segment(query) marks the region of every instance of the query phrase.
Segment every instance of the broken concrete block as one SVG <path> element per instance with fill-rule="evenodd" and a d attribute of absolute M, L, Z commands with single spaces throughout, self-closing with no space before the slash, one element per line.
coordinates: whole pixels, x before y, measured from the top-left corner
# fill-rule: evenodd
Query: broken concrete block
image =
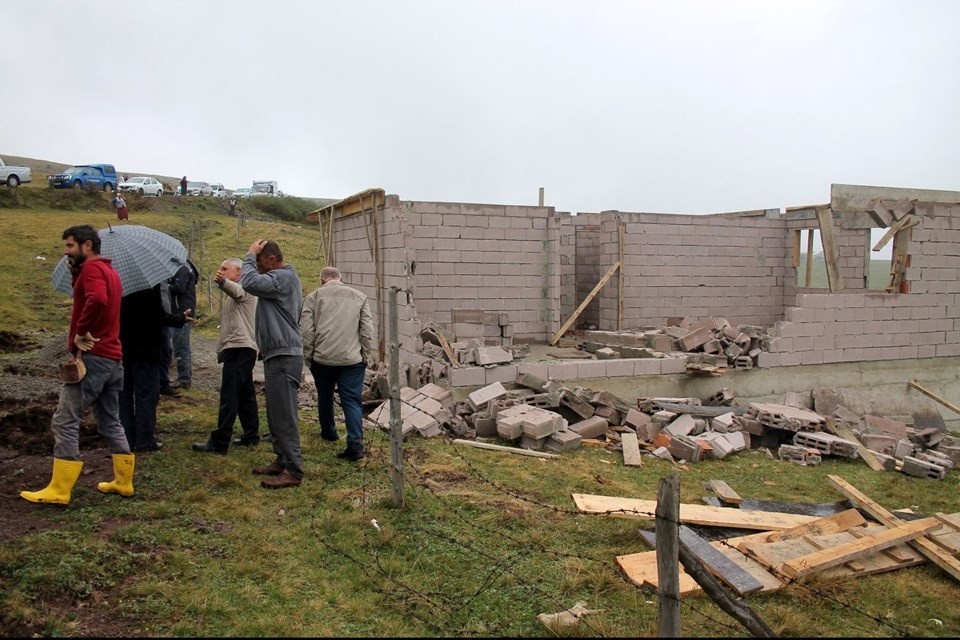
<path fill-rule="evenodd" d="M 750 435 L 742 431 L 734 431 L 723 434 L 723 438 L 730 444 L 733 452 L 738 452 L 744 450 L 749 449 L 751 444 Z"/>
<path fill-rule="evenodd" d="M 858 437 L 862 445 L 873 451 L 884 453 L 893 457 L 897 444 L 897 438 L 890 435 L 874 433 L 863 433 Z"/>
<path fill-rule="evenodd" d="M 953 460 L 947 456 L 934 450 L 927 450 L 915 456 L 920 459 L 943 467 L 948 471 L 952 469 L 955 464 Z"/>
<path fill-rule="evenodd" d="M 668 425 L 676 418 L 678 414 L 665 410 L 661 410 L 654 413 L 651 418 L 653 422 L 664 427 Z"/>
<path fill-rule="evenodd" d="M 913 454 L 915 446 L 909 439 L 904 438 L 897 441 L 893 452 L 894 457 L 902 459 Z"/>
<path fill-rule="evenodd" d="M 492 384 L 477 390 L 468 395 L 468 400 L 471 407 L 474 411 L 484 406 L 489 402 L 506 394 L 506 390 L 500 382 L 496 382 Z"/>
<path fill-rule="evenodd" d="M 539 408 L 534 407 L 523 415 L 522 426 L 522 431 L 525 436 L 536 439 L 544 438 L 566 426 L 566 422 L 559 414 Z"/>
<path fill-rule="evenodd" d="M 441 434 L 442 430 L 438 422 L 433 418 L 427 414 L 421 411 L 416 411 L 403 420 L 407 423 L 413 425 L 419 434 L 424 438 L 437 436 Z"/>
<path fill-rule="evenodd" d="M 615 351 L 609 347 L 604 347 L 597 350 L 595 354 L 598 360 L 603 360 L 618 359 L 622 356 L 619 351 Z"/>
<path fill-rule="evenodd" d="M 960 463 L 960 446 L 954 446 L 941 443 L 937 448 L 937 451 L 949 457 L 955 464 Z"/>
<path fill-rule="evenodd" d="M 677 339 L 677 341 L 684 351 L 691 351 L 703 345 L 712 339 L 712 331 L 706 327 L 702 327 Z"/>
<path fill-rule="evenodd" d="M 558 431 L 550 435 L 544 447 L 546 450 L 561 452 L 576 449 L 581 446 L 582 438 L 579 434 L 568 429 Z"/>
<path fill-rule="evenodd" d="M 698 435 L 703 434 L 709 431 L 707 419 L 694 417 L 694 426 L 692 430 L 689 435 Z"/>
<path fill-rule="evenodd" d="M 652 451 L 650 454 L 658 458 L 669 462 L 673 462 L 673 457 L 669 451 L 666 447 L 660 446 Z"/>
<path fill-rule="evenodd" d="M 630 408 L 627 413 L 624 419 L 624 424 L 631 427 L 639 433 L 641 427 L 648 424 L 652 421 L 650 416 L 636 409 Z"/>
<path fill-rule="evenodd" d="M 897 438 L 903 438 L 907 436 L 907 426 L 902 422 L 872 415 L 864 415 L 861 422 L 861 427 L 864 432 L 888 435 Z"/>
<path fill-rule="evenodd" d="M 683 435 L 671 436 L 670 442 L 667 446 L 668 451 L 676 458 L 685 460 L 692 463 L 700 460 L 702 451 L 702 447 L 693 439 Z"/>
<path fill-rule="evenodd" d="M 476 363 L 481 366 L 501 364 L 513 361 L 513 354 L 498 346 L 488 346 L 476 349 Z"/>
<path fill-rule="evenodd" d="M 876 451 L 870 450 L 876 460 L 882 464 L 885 471 L 895 471 L 897 460 L 891 455 Z"/>
<path fill-rule="evenodd" d="M 597 438 L 605 434 L 608 430 L 610 425 L 603 416 L 594 416 L 571 425 L 567 429 L 574 432 L 584 438 Z"/>
<path fill-rule="evenodd" d="M 674 340 L 671 336 L 664 334 L 659 335 L 655 335 L 648 339 L 648 344 L 654 351 L 663 352 L 674 350 Z"/>
<path fill-rule="evenodd" d="M 570 409 L 579 416 L 584 419 L 588 418 L 594 415 L 595 411 L 594 407 L 588 402 L 584 400 L 573 392 L 567 389 L 561 393 L 560 400 L 560 404 Z"/>
<path fill-rule="evenodd" d="M 672 437 L 689 435 L 693 430 L 695 426 L 695 421 L 694 417 L 688 414 L 682 414 L 666 426 L 662 431 Z"/>
<path fill-rule="evenodd" d="M 545 390 L 544 388 L 546 381 L 530 373 L 518 373 L 516 379 L 516 384 L 532 390 L 537 393 L 541 393 Z"/>
<path fill-rule="evenodd" d="M 805 466 L 814 466 L 819 465 L 822 459 L 818 450 L 811 449 L 798 445 L 783 444 L 779 446 L 778 455 L 779 459 Z"/>
<path fill-rule="evenodd" d="M 496 418 L 479 417 L 475 417 L 473 423 L 476 434 L 479 437 L 489 437 L 498 435 L 497 422 Z"/>
<path fill-rule="evenodd" d="M 533 438 L 527 435 L 523 435 L 520 440 L 520 448 L 535 450 L 542 450 L 550 436 L 545 436 L 541 438 Z"/>
<path fill-rule="evenodd" d="M 611 426 L 618 426 L 622 424 L 622 417 L 619 411 L 611 407 L 601 405 L 595 409 L 594 414 L 605 418 Z"/>
<path fill-rule="evenodd" d="M 734 422 L 734 413 L 728 412 L 715 417 L 711 421 L 711 427 L 715 432 L 725 433 L 731 430 L 731 428 Z"/>
<path fill-rule="evenodd" d="M 903 459 L 903 464 L 901 471 L 905 474 L 917 477 L 936 479 L 942 479 L 945 475 L 946 469 L 936 464 L 908 456 Z"/>

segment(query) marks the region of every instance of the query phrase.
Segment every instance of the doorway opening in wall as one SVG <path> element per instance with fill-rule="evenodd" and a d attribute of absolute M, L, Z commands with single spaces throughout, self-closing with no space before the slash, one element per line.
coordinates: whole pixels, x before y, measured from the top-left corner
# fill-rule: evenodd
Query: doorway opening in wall
<path fill-rule="evenodd" d="M 812 288 L 829 289 L 826 266 L 819 229 L 802 229 L 795 231 L 794 242 L 794 266 L 796 270 L 796 286 L 804 288 Z"/>
<path fill-rule="evenodd" d="M 893 253 L 893 242 L 889 242 L 878 251 L 871 250 L 884 237 L 889 229 L 883 228 L 875 228 L 870 230 L 870 249 L 867 256 L 867 288 L 873 290 L 886 290 L 890 283 L 891 278 Z"/>

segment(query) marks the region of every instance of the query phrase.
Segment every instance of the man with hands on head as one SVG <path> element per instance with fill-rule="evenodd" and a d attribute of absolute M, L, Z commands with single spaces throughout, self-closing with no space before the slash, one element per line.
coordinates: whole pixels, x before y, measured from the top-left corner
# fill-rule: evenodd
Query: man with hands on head
<path fill-rule="evenodd" d="M 222 363 L 219 410 L 217 428 L 211 433 L 207 442 L 193 444 L 192 450 L 211 453 L 226 454 L 231 442 L 234 425 L 238 415 L 244 434 L 232 443 L 250 447 L 259 443 L 259 416 L 253 374 L 257 353 L 254 326 L 257 298 L 245 291 L 240 284 L 242 260 L 231 258 L 223 261 L 213 280 L 226 295 L 221 309 L 218 348 L 218 362 Z"/>
<path fill-rule="evenodd" d="M 294 266 L 284 263 L 282 251 L 275 241 L 259 239 L 252 244 L 242 263 L 240 284 L 246 292 L 258 298 L 255 316 L 255 335 L 260 357 L 264 363 L 264 379 L 267 418 L 275 459 L 271 464 L 253 469 L 253 474 L 269 476 L 260 483 L 265 488 L 281 488 L 299 486 L 303 477 L 298 414 L 298 393 L 303 371 L 303 349 L 299 323 L 302 304 L 302 286 Z"/>

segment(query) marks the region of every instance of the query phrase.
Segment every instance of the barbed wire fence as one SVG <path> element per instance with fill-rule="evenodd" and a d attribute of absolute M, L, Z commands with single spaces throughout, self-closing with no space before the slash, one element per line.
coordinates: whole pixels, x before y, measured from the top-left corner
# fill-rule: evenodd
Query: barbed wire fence
<path fill-rule="evenodd" d="M 383 566 L 381 559 L 382 545 L 376 543 L 367 549 L 367 557 L 348 552 L 329 537 L 318 533 L 319 541 L 333 553 L 358 567 L 376 592 L 434 633 L 453 636 L 496 635 L 509 627 L 515 633 L 518 624 L 527 624 L 530 620 L 485 620 L 477 604 L 485 597 L 503 595 L 503 580 L 509 576 L 512 586 L 508 593 L 519 590 L 533 597 L 527 603 L 532 618 L 535 609 L 549 606 L 558 611 L 566 611 L 571 604 L 542 588 L 527 567 L 538 563 L 532 557 L 554 562 L 568 559 L 596 565 L 618 576 L 619 567 L 609 559 L 549 546 L 538 541 L 518 539 L 503 528 L 490 527 L 462 514 L 462 502 L 455 502 L 431 482 L 430 474 L 415 461 L 417 447 L 405 446 L 403 480 L 412 490 L 413 503 L 404 511 L 417 514 L 415 523 L 409 518 L 391 519 L 390 525 L 396 533 L 410 540 L 425 538 L 463 554 L 472 571 L 477 586 L 470 592 L 434 590 L 415 584 Z M 382 472 L 390 463 L 389 450 L 370 448 L 370 455 L 341 472 L 333 481 L 337 484 L 356 484 L 344 497 L 356 500 L 364 517 L 368 514 L 369 494 L 382 495 L 385 484 Z M 497 482 L 451 440 L 445 439 L 443 445 L 447 453 L 461 463 L 470 478 L 506 499 L 551 512 L 563 518 L 585 516 L 582 512 L 547 502 Z M 829 602 L 901 637 L 910 636 L 906 629 L 817 587 L 773 570 L 772 574 L 786 585 L 799 587 L 812 597 Z M 517 550 L 502 552 L 468 543 L 451 535 L 448 523 L 439 523 L 429 515 L 428 500 L 432 502 L 467 531 L 476 531 L 514 544 Z M 698 617 L 723 636 L 748 635 L 742 627 L 723 620 L 699 605 L 696 598 L 675 598 L 684 612 Z M 654 521 L 657 514 L 629 509 L 614 509 L 590 516 L 630 516 Z M 584 632 L 603 638 L 605 626 L 585 616 L 578 621 Z M 669 597 L 650 587 L 638 588 L 642 592 L 662 598 Z M 720 544 L 735 550 L 725 539 Z M 670 524 L 680 527 L 681 522 L 670 520 Z M 863 633 L 874 633 L 872 626 Z M 390 587 L 377 586 L 380 582 Z"/>

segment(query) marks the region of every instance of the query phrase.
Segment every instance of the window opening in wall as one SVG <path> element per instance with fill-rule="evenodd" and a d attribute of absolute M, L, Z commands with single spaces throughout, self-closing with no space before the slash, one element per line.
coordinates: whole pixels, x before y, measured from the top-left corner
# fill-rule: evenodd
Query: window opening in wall
<path fill-rule="evenodd" d="M 794 265 L 796 269 L 796 286 L 806 288 L 816 288 L 829 289 L 825 259 L 819 229 L 804 229 L 795 231 L 794 249 L 795 249 Z"/>
<path fill-rule="evenodd" d="M 868 251 L 867 288 L 873 290 L 885 290 L 890 283 L 891 277 L 894 242 L 889 242 L 879 251 Z M 888 230 L 887 228 L 875 228 L 870 230 L 870 247 L 875 246 L 884 236 Z"/>

